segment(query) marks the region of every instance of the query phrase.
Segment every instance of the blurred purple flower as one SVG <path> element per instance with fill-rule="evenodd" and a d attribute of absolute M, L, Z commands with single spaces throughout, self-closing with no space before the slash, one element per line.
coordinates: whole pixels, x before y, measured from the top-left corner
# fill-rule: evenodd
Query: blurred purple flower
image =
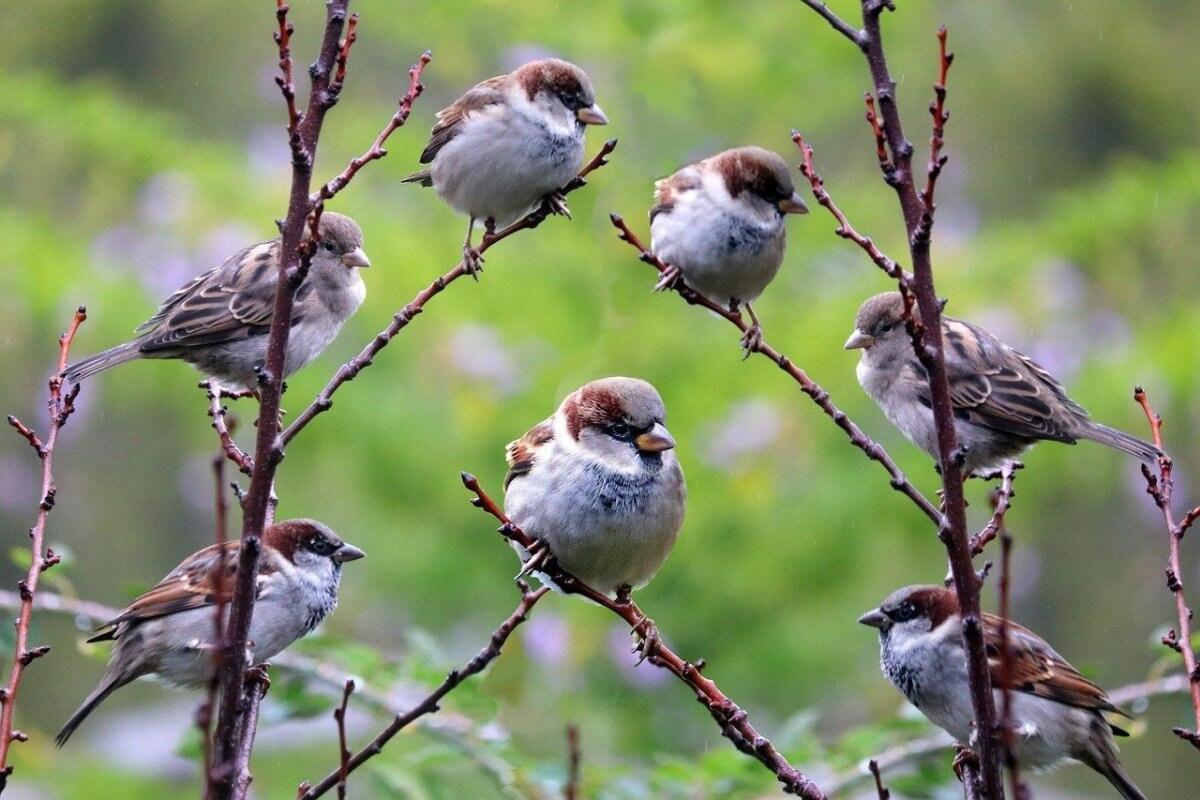
<path fill-rule="evenodd" d="M 247 165 L 255 177 L 269 179 L 280 178 L 290 169 L 290 155 L 287 143 L 286 134 L 280 125 L 261 125 L 252 129 L 247 136 L 245 147 Z"/>
<path fill-rule="evenodd" d="M 760 398 L 754 398 L 737 403 L 730 408 L 723 419 L 710 424 L 701 436 L 701 440 L 709 443 L 702 455 L 705 463 L 715 468 L 726 468 L 740 457 L 761 452 L 769 448 L 778 440 L 783 428 L 783 418 L 778 409 L 768 401 Z"/>
<path fill-rule="evenodd" d="M 511 71 L 524 64 L 531 61 L 555 57 L 562 58 L 560 54 L 543 46 L 529 43 L 514 46 L 505 51 L 501 58 L 502 68 L 506 71 Z"/>
<path fill-rule="evenodd" d="M 1077 313 L 1083 310 L 1087 302 L 1088 282 L 1081 269 L 1071 262 L 1063 259 L 1050 259 L 1034 266 L 1031 284 L 1039 286 L 1053 287 L 1053 291 L 1041 293 L 1039 298 L 1048 308 L 1070 313 Z"/>
<path fill-rule="evenodd" d="M 630 634 L 628 627 L 618 623 L 611 627 L 608 637 L 608 648 L 610 657 L 625 680 L 633 686 L 641 688 L 651 688 L 659 686 L 671 680 L 671 676 L 666 670 L 652 665 L 647 661 L 638 664 L 638 655 L 632 652 L 631 648 L 635 640 Z"/>
<path fill-rule="evenodd" d="M 452 366 L 463 375 L 489 383 L 494 391 L 507 396 L 520 390 L 525 382 L 512 354 L 503 342 L 500 332 L 489 326 L 478 324 L 467 324 L 454 331 L 449 338 L 449 353 Z"/>
<path fill-rule="evenodd" d="M 169 171 L 159 173 L 151 177 L 143 186 L 139 194 L 139 217 L 158 226 L 166 226 L 182 221 L 188 214 L 192 207 L 195 194 L 195 187 L 191 179 L 182 173 Z"/>
<path fill-rule="evenodd" d="M 37 459 L 31 448 L 28 452 L 19 451 L 11 453 L 0 454 L 0 509 L 15 513 L 28 511 L 32 505 L 37 502 L 40 476 Z"/>
<path fill-rule="evenodd" d="M 529 658 L 540 666 L 554 668 L 562 666 L 568 658 L 570 649 L 570 631 L 567 622 L 561 615 L 551 612 L 547 612 L 532 617 L 522 628 L 522 641 Z"/>
<path fill-rule="evenodd" d="M 233 222 L 220 225 L 206 232 L 196 249 L 196 261 L 201 270 L 207 270 L 220 264 L 237 251 L 254 243 L 269 235 L 256 230 L 250 226 L 239 222 Z"/>

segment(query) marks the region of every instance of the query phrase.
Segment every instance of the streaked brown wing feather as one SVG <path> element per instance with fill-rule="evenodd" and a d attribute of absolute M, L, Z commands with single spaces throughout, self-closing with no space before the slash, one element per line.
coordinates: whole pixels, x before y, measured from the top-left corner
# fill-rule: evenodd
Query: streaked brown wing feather
<path fill-rule="evenodd" d="M 512 480 L 527 473 L 532 469 L 538 449 L 553 439 L 553 429 L 551 420 L 547 420 L 530 429 L 523 437 L 508 444 L 506 448 L 506 459 L 509 469 L 504 482 L 504 488 L 507 489 Z"/>
<path fill-rule="evenodd" d="M 220 343 L 267 331 L 272 316 L 277 276 L 278 239 L 241 250 L 222 265 L 198 277 L 170 297 L 152 318 L 139 327 L 139 348 L 145 352 Z"/>
<path fill-rule="evenodd" d="M 1061 385 L 1048 373 L 1029 358 L 1009 347 L 985 331 L 967 323 L 947 318 L 944 327 L 947 369 L 952 403 L 957 415 L 973 423 L 1009 434 L 1035 439 L 1048 439 L 1073 444 L 1077 439 L 1072 433 L 1075 414 L 1084 414 L 1083 409 L 1069 399 Z"/>
<path fill-rule="evenodd" d="M 658 214 L 668 212 L 673 209 L 681 194 L 699 188 L 701 184 L 700 179 L 691 168 L 686 168 L 655 182 L 654 198 L 655 204 L 650 210 L 649 215 L 652 222 Z"/>
<path fill-rule="evenodd" d="M 420 163 L 425 164 L 431 163 L 439 151 L 461 131 L 463 122 L 469 114 L 490 105 L 498 103 L 502 100 L 501 86 L 508 76 L 502 75 L 485 80 L 469 90 L 453 104 L 437 113 L 436 122 L 430 134 L 430 138 L 419 159 Z"/>
<path fill-rule="evenodd" d="M 1113 705 L 1104 691 L 1089 680 L 1035 634 L 1020 625 L 1009 622 L 1009 639 L 1013 654 L 1011 690 L 1027 693 L 1079 708 L 1124 713 Z M 1003 686 L 1003 669 L 1001 653 L 1000 617 L 984 613 L 984 636 L 992 683 L 998 687 Z"/>

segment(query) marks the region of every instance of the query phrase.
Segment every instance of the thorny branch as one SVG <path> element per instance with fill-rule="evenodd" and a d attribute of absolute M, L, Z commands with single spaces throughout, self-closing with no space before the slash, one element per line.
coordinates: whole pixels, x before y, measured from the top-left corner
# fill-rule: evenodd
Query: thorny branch
<path fill-rule="evenodd" d="M 198 386 L 204 390 L 209 401 L 208 415 L 212 418 L 212 427 L 217 433 L 221 448 L 225 456 L 236 465 L 241 473 L 248 476 L 253 473 L 253 458 L 238 446 L 233 437 L 233 430 L 228 418 L 228 407 L 221 402 L 224 398 L 235 399 L 248 396 L 248 393 L 231 393 L 212 381 L 202 381 Z"/>
<path fill-rule="evenodd" d="M 912 270 L 909 288 L 915 299 L 923 329 L 919 332 L 907 300 L 905 314 L 917 357 L 928 374 L 932 411 L 937 432 L 938 462 L 942 480 L 946 524 L 939 528 L 939 536 L 946 547 L 962 616 L 972 706 L 978 734 L 982 791 L 987 800 L 1002 800 L 1004 794 L 996 716 L 982 632 L 980 598 L 981 581 L 972 564 L 970 540 L 967 532 L 961 456 L 957 441 L 941 332 L 941 302 L 936 293 L 930 247 L 936 180 L 944 161 L 941 152 L 943 142 L 945 77 L 950 64 L 943 31 L 939 31 L 939 67 L 934 106 L 934 132 L 929 173 L 924 192 L 917 190 L 912 164 L 913 147 L 905 135 L 896 97 L 896 84 L 889 71 L 881 30 L 881 16 L 885 10 L 895 10 L 891 0 L 861 0 L 863 29 L 855 35 L 819 3 L 804 1 L 860 48 L 864 54 L 870 72 L 878 114 L 871 127 L 877 136 L 881 130 L 890 156 L 891 173 L 885 168 L 885 180 L 897 193 L 908 239 Z"/>
<path fill-rule="evenodd" d="M 390 324 L 378 334 L 353 358 L 341 366 L 308 407 L 304 409 L 282 434 L 281 443 L 284 447 L 317 416 L 332 407 L 332 395 L 345 383 L 354 379 L 395 336 L 423 311 L 426 304 L 449 285 L 469 273 L 465 263 L 460 260 L 457 265 L 420 292 L 394 316 Z M 544 203 L 520 220 L 499 231 L 487 231 L 476 249 L 481 254 L 497 243 L 520 231 L 535 228 L 555 212 L 548 203 Z M 588 174 L 608 163 L 607 157 L 616 147 L 617 139 L 607 140 L 599 151 L 581 170 L 577 177 L 559 192 L 564 196 L 586 185 Z"/>
<path fill-rule="evenodd" d="M 1174 597 L 1179 629 L 1171 629 L 1162 640 L 1164 644 L 1182 655 L 1187 673 L 1190 678 L 1190 692 L 1197 729 L 1191 730 L 1178 726 L 1172 730 L 1176 735 L 1200 749 L 1200 669 L 1192 643 L 1192 611 L 1185 598 L 1181 560 L 1181 542 L 1187 531 L 1200 515 L 1200 506 L 1188 511 L 1177 523 L 1172 508 L 1173 482 L 1172 471 L 1173 465 L 1163 446 L 1162 429 L 1163 419 L 1153 410 L 1142 387 L 1137 386 L 1133 398 L 1142 407 L 1152 430 L 1154 444 L 1163 454 L 1158 459 L 1157 474 L 1144 464 L 1141 468 L 1147 484 L 1147 491 L 1161 511 L 1167 529 L 1169 550 L 1168 565 L 1165 571 L 1168 588 Z"/>
<path fill-rule="evenodd" d="M 879 462 L 891 477 L 891 486 L 906 496 L 940 528 L 945 523 L 942 513 L 910 483 L 902 471 L 882 446 L 866 435 L 832 400 L 828 392 L 813 380 L 789 358 L 767 343 L 764 338 L 752 350 L 764 355 L 792 378 L 806 395 L 847 434 L 851 442 L 873 460 Z M 725 319 L 743 332 L 749 328 L 741 314 L 711 301 L 688 286 L 681 278 L 673 283 L 672 288 L 689 304 L 701 306 Z M 620 215 L 613 213 L 610 218 L 620 238 L 638 251 L 639 259 L 653 267 L 661 274 L 669 266 L 645 246 Z"/>
<path fill-rule="evenodd" d="M 423 716 L 437 712 L 444 697 L 466 679 L 482 671 L 489 663 L 500 655 L 503 646 L 516 627 L 526 620 L 532 607 L 550 590 L 546 586 L 533 591 L 526 583 L 517 581 L 523 597 L 513 612 L 493 633 L 489 642 L 476 656 L 460 669 L 452 670 L 438 687 L 409 711 L 397 715 L 387 727 L 360 751 L 355 754 L 315 785 L 301 784 L 297 794 L 297 800 L 314 800 L 345 781 L 347 776 L 367 761 L 382 751 L 383 747 L 399 732 Z"/>
<path fill-rule="evenodd" d="M 971 552 L 972 556 L 980 555 L 988 545 L 1003 528 L 1005 515 L 1010 507 L 1012 498 L 1015 497 L 1014 484 L 1016 472 L 1024 467 L 1023 463 L 1016 461 L 1009 461 L 1001 469 L 1000 473 L 1001 483 L 991 494 L 989 499 L 993 507 L 993 515 L 985 527 L 971 539 Z"/>
<path fill-rule="evenodd" d="M 48 383 L 48 432 L 44 441 L 31 429 L 13 416 L 8 416 L 8 422 L 34 449 L 42 465 L 42 478 L 35 522 L 30 531 L 30 562 L 25 578 L 18 582 L 20 600 L 11 667 L 6 685 L 0 692 L 0 793 L 5 789 L 13 768 L 8 761 L 9 750 L 13 741 L 26 741 L 27 735 L 13 728 L 15 706 L 25 669 L 36 659 L 45 655 L 50 649 L 46 646 L 29 647 L 29 631 L 34 601 L 41 573 L 58 563 L 60 557 L 44 545 L 48 513 L 55 504 L 57 490 L 52 470 L 53 455 L 60 431 L 73 411 L 79 386 L 75 385 L 64 394 L 61 375 L 66 366 L 71 346 L 77 331 L 86 318 L 86 308 L 79 306 L 69 327 L 59 338 L 58 357 L 55 371 Z"/>
<path fill-rule="evenodd" d="M 536 568 L 565 594 L 577 594 L 613 612 L 629 625 L 632 633 L 641 639 L 641 656 L 652 664 L 667 670 L 688 685 L 719 726 L 722 732 L 741 752 L 753 757 L 774 773 L 786 793 L 796 795 L 809 800 L 827 800 L 827 796 L 799 770 L 792 766 L 767 738 L 759 733 L 750 722 L 747 713 L 722 692 L 713 681 L 703 675 L 704 661 L 686 662 L 663 643 L 660 637 L 649 634 L 656 630 L 654 624 L 634 602 L 626 597 L 613 599 L 582 582 L 550 558 Z M 499 533 L 527 550 L 536 547 L 536 541 L 514 524 L 484 490 L 473 475 L 462 473 L 463 485 L 475 495 L 471 503 L 500 521 Z"/>

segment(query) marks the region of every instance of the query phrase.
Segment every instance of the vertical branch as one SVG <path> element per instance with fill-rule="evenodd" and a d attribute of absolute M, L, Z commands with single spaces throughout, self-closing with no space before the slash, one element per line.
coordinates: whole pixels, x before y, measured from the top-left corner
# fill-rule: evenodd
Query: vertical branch
<path fill-rule="evenodd" d="M 284 451 L 278 432 L 283 373 L 295 292 L 306 274 L 315 244 L 304 236 L 307 223 L 315 226 L 320 210 L 313 208 L 309 196 L 316 147 L 326 112 L 337 102 L 340 86 L 332 84 L 332 72 L 341 49 L 340 40 L 349 0 L 328 0 L 325 30 L 317 60 L 310 69 L 311 90 L 306 113 L 297 117 L 289 47 L 292 28 L 286 19 L 287 3 L 277 0 L 281 74 L 278 82 L 288 108 L 288 126 L 293 172 L 287 215 L 281 228 L 279 275 L 267 345 L 266 362 L 259 376 L 260 403 L 253 471 L 243 507 L 243 525 L 236 580 L 225 637 L 225 650 L 220 674 L 221 700 L 216 736 L 215 770 L 218 783 L 216 797 L 225 800 L 232 797 L 245 769 L 253 739 L 251 710 L 246 687 L 247 648 L 261 549 L 261 536 L 268 516 L 275 471 Z"/>
<path fill-rule="evenodd" d="M 868 763 L 868 769 L 873 778 L 877 794 L 878 800 L 890 800 L 891 796 L 890 790 L 885 787 L 883 783 L 878 763 L 872 758 Z"/>
<path fill-rule="evenodd" d="M 1181 542 L 1188 529 L 1200 516 L 1200 505 L 1187 513 L 1176 523 L 1171 505 L 1173 492 L 1172 461 L 1165 453 L 1161 431 L 1163 420 L 1152 408 L 1142 387 L 1137 386 L 1133 397 L 1141 406 L 1151 427 L 1154 443 L 1163 454 L 1159 457 L 1157 474 L 1146 465 L 1141 466 L 1147 485 L 1147 491 L 1161 511 L 1168 533 L 1168 565 L 1165 571 L 1168 590 L 1172 593 L 1176 608 L 1178 628 L 1169 630 L 1162 640 L 1164 644 L 1182 655 L 1190 683 L 1190 690 L 1196 729 L 1190 730 L 1180 727 L 1172 729 L 1176 735 L 1200 749 L 1200 673 L 1196 653 L 1192 646 L 1192 611 L 1187 602 L 1182 581 Z"/>
<path fill-rule="evenodd" d="M 1014 745 L 1016 733 L 1013 706 L 1013 667 L 1015 659 L 1010 636 L 1010 570 L 1013 539 L 1003 524 L 1000 501 L 997 500 L 997 513 L 1000 521 L 998 525 L 1001 542 L 1001 566 L 999 582 L 1000 630 L 1002 707 L 1000 723 L 1005 765 L 1009 773 L 1009 782 L 1015 800 L 1030 800 L 1030 793 L 1021 780 L 1019 765 L 1015 756 Z"/>
<path fill-rule="evenodd" d="M 196 723 L 201 736 L 202 758 L 202 772 L 205 782 L 204 799 L 213 798 L 217 783 L 213 768 L 212 717 L 216 702 L 222 654 L 224 650 L 225 614 L 228 598 L 225 587 L 227 563 L 227 510 L 225 496 L 226 491 L 224 469 L 225 453 L 220 453 L 213 459 L 215 501 L 214 516 L 214 541 L 218 557 L 217 569 L 215 573 L 212 654 L 213 667 L 206 694 L 196 712 Z M 214 415 L 214 427 L 217 421 L 222 416 Z M 218 407 L 220 400 L 218 395 L 214 402 Z M 209 396 L 214 396 L 210 389 Z"/>
<path fill-rule="evenodd" d="M 245 733 L 240 740 L 236 763 L 239 767 L 232 796 L 236 800 L 246 800 L 253 778 L 249 770 L 250 757 L 255 738 L 261 704 L 270 686 L 268 671 L 269 665 L 264 663 L 253 667 L 246 672 L 242 701 L 245 711 L 246 728 Z"/>
<path fill-rule="evenodd" d="M 36 659 L 45 655 L 50 649 L 46 646 L 29 647 L 29 632 L 34 599 L 41 574 L 59 562 L 60 557 L 44 545 L 48 513 L 54 507 L 57 491 L 52 470 L 52 461 L 59 433 L 74 409 L 74 401 L 80 388 L 77 384 L 64 394 L 60 375 L 66 366 L 71 345 L 78 329 L 86 318 L 86 309 L 81 305 L 76 311 L 70 326 L 59 338 L 59 350 L 55 373 L 48 383 L 48 433 L 44 444 L 35 431 L 12 416 L 7 417 L 8 422 L 34 449 L 42 463 L 42 477 L 38 508 L 34 524 L 30 531 L 30 563 L 24 579 L 17 583 L 21 602 L 17 619 L 12 661 L 6 686 L 0 691 L 0 793 L 5 787 L 13 769 L 8 760 L 10 746 L 15 741 L 26 741 L 27 735 L 13 728 L 15 705 L 25 669 Z"/>
<path fill-rule="evenodd" d="M 349 699 L 356 687 L 354 680 L 347 679 L 344 686 L 340 706 L 334 710 L 333 715 L 336 722 L 338 734 L 340 767 L 337 788 L 337 796 L 340 800 L 344 800 L 347 796 L 347 783 L 350 770 L 350 759 L 352 754 L 348 748 L 345 721 Z"/>
<path fill-rule="evenodd" d="M 566 736 L 568 748 L 568 763 L 567 780 L 564 787 L 564 800 L 580 800 L 581 766 L 581 755 L 579 735 L 579 728 L 575 725 L 569 725 L 566 730 Z"/>

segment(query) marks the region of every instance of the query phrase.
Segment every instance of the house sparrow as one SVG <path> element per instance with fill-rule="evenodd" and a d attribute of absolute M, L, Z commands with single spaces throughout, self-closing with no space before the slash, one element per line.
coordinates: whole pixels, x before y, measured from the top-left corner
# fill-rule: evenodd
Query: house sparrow
<path fill-rule="evenodd" d="M 431 167 L 408 177 L 404 181 L 434 187 L 440 197 L 458 211 L 470 217 L 463 250 L 464 266 L 475 276 L 482 258 L 471 244 L 472 231 L 477 220 L 491 227 L 506 227 L 546 200 L 557 213 L 570 214 L 559 190 L 576 176 L 583 163 L 585 125 L 607 125 L 608 119 L 596 103 L 592 85 L 586 73 L 575 65 L 555 58 L 528 62 L 512 72 L 482 81 L 440 112 L 419 162 Z"/>
<path fill-rule="evenodd" d="M 1008 636 L 1011 659 L 1012 712 L 1014 731 L 1013 753 L 1020 766 L 1041 771 L 1069 759 L 1082 762 L 1104 776 L 1126 800 L 1146 800 L 1118 762 L 1114 735 L 1128 735 L 1105 720 L 1103 711 L 1129 716 L 1112 704 L 1105 693 L 1078 672 L 1036 634 L 1009 621 Z M 937 586 L 911 586 L 896 591 L 879 606 L 863 615 L 858 622 L 878 629 L 881 643 L 881 664 L 884 674 L 927 718 L 967 746 L 971 740 L 973 717 L 957 597 L 953 590 Z M 994 695 L 1000 708 L 1002 680 L 1000 618 L 984 613 L 983 625 Z"/>
<path fill-rule="evenodd" d="M 654 576 L 670 552 L 683 519 L 686 489 L 682 472 L 674 453 L 675 442 L 664 425 L 665 409 L 657 390 L 644 380 L 616 376 L 590 382 L 566 397 L 553 416 L 507 446 L 506 513 L 518 527 L 544 544 L 561 567 L 595 589 L 615 597 L 646 584 Z M 532 554 L 519 550 L 522 561 L 528 561 Z"/>
<path fill-rule="evenodd" d="M 136 330 L 137 337 L 130 341 L 70 365 L 63 373 L 64 382 L 74 383 L 116 365 L 141 358 L 173 358 L 187 361 L 231 391 L 255 391 L 258 385 L 257 372 L 265 362 L 268 333 L 273 315 L 278 273 L 280 242 L 279 237 L 238 251 L 219 266 L 196 277 L 170 296 L 153 316 Z M 311 362 L 333 341 L 344 323 L 362 305 L 366 290 L 358 269 L 371 266 L 363 248 L 363 234 L 357 222 L 343 215 L 325 211 L 319 222 L 320 240 L 307 275 L 296 292 L 283 378 Z"/>
<path fill-rule="evenodd" d="M 195 687 L 206 685 L 214 673 L 214 602 L 219 593 L 228 602 L 235 586 L 239 541 L 233 540 L 220 547 L 214 544 L 193 554 L 87 641 L 117 640 L 107 671 L 100 683 L 57 734 L 56 741 L 61 747 L 85 718 L 113 691 L 144 675 L 156 675 L 172 685 Z M 335 607 L 342 563 L 364 557 L 363 551 L 345 542 L 324 524 L 304 518 L 277 523 L 264 529 L 256 599 L 249 635 L 253 664 L 267 660 L 313 630 Z"/>
<path fill-rule="evenodd" d="M 655 290 L 669 288 L 681 275 L 686 284 L 716 304 L 727 305 L 734 311 L 744 304 L 753 322 L 742 341 L 747 357 L 761 339 L 761 327 L 750 304 L 758 298 L 777 273 L 783 260 L 786 240 L 785 214 L 807 214 L 808 208 L 794 188 L 787 165 L 779 155 L 758 147 L 744 147 L 725 151 L 684 168 L 655 184 L 655 204 L 650 212 L 652 251 L 668 264 Z"/>
<path fill-rule="evenodd" d="M 1080 439 L 1089 439 L 1133 455 L 1143 462 L 1153 464 L 1162 453 L 1154 445 L 1091 420 L 1086 410 L 1069 398 L 1061 384 L 1034 361 L 977 326 L 944 316 L 942 322 L 946 364 L 958 440 L 965 474 L 988 475 L 1041 439 L 1073 444 Z M 911 441 L 937 459 L 939 453 L 926 372 L 916 357 L 903 318 L 903 301 L 899 292 L 888 292 L 869 298 L 858 310 L 854 329 L 844 348 L 863 350 L 856 372 L 861 386 L 879 405 L 891 422 Z"/>

